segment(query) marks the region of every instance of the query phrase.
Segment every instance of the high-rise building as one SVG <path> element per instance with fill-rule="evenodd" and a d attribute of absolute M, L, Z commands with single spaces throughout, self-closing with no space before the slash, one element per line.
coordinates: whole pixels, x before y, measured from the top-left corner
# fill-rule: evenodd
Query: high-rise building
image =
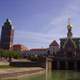
<path fill-rule="evenodd" d="M 8 19 L 6 19 L 6 20 L 2 27 L 1 34 L 1 49 L 7 49 L 8 50 L 12 47 L 13 43 L 14 30 L 14 29 L 12 25 L 10 20 Z"/>

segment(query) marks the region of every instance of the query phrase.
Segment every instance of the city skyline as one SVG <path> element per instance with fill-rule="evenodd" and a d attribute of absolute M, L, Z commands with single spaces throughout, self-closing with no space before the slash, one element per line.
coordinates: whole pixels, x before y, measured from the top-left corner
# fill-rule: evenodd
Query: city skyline
<path fill-rule="evenodd" d="M 61 2 L 58 0 L 43 0 L 45 1 L 41 0 L 23 0 L 25 1 L 21 0 L 20 1 L 18 0 L 11 1 L 11 0 L 4 1 L 6 0 L 0 0 L 0 11 L 1 9 L 0 16 L 0 30 L 1 28 L 4 23 L 6 19 L 7 18 L 11 19 L 12 23 L 12 25 L 13 25 L 15 29 L 14 36 L 14 44 L 23 44 L 28 47 L 31 48 L 37 48 L 46 47 L 44 48 L 48 47 L 48 45 L 52 42 L 50 41 L 57 40 L 59 42 L 60 37 L 66 37 L 67 35 L 66 36 L 67 30 L 67 23 L 68 17 L 71 17 L 71 23 L 73 26 L 72 30 L 73 34 L 73 36 L 77 36 L 76 37 L 80 36 L 79 29 L 80 31 L 80 13 L 79 15 L 80 11 L 79 9 L 80 5 L 79 6 L 80 2 L 79 0 L 72 1 L 74 0 L 62 0 Z"/>

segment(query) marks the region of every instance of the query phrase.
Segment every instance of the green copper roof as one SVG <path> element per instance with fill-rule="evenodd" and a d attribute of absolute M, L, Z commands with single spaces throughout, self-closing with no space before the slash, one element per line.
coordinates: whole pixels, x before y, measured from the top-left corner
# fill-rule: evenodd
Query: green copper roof
<path fill-rule="evenodd" d="M 77 47 L 75 43 L 72 39 L 73 38 L 67 38 L 66 42 L 64 43 L 63 48 L 65 48 L 68 43 L 69 39 L 71 41 L 74 47 L 74 48 L 78 48 Z"/>

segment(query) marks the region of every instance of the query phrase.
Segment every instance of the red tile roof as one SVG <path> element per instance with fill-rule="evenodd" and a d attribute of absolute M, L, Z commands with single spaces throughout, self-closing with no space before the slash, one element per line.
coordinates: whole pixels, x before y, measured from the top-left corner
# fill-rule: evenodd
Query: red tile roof
<path fill-rule="evenodd" d="M 47 50 L 47 48 L 34 48 L 29 50 L 33 51 L 38 51 Z"/>

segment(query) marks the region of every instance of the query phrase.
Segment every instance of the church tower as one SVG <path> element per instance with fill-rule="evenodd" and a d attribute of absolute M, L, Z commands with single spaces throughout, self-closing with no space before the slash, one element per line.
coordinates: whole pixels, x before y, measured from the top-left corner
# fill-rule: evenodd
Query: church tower
<path fill-rule="evenodd" d="M 12 47 L 13 43 L 14 30 L 13 26 L 12 25 L 10 20 L 8 19 L 6 19 L 6 20 L 2 27 L 1 34 L 1 49 L 11 50 L 9 49 Z"/>
<path fill-rule="evenodd" d="M 76 53 L 76 44 L 74 40 L 73 41 L 72 32 L 72 25 L 70 23 L 70 17 L 68 20 L 67 31 L 68 29 L 67 38 L 64 43 L 63 48 L 67 56 L 70 57 L 74 56 Z"/>

